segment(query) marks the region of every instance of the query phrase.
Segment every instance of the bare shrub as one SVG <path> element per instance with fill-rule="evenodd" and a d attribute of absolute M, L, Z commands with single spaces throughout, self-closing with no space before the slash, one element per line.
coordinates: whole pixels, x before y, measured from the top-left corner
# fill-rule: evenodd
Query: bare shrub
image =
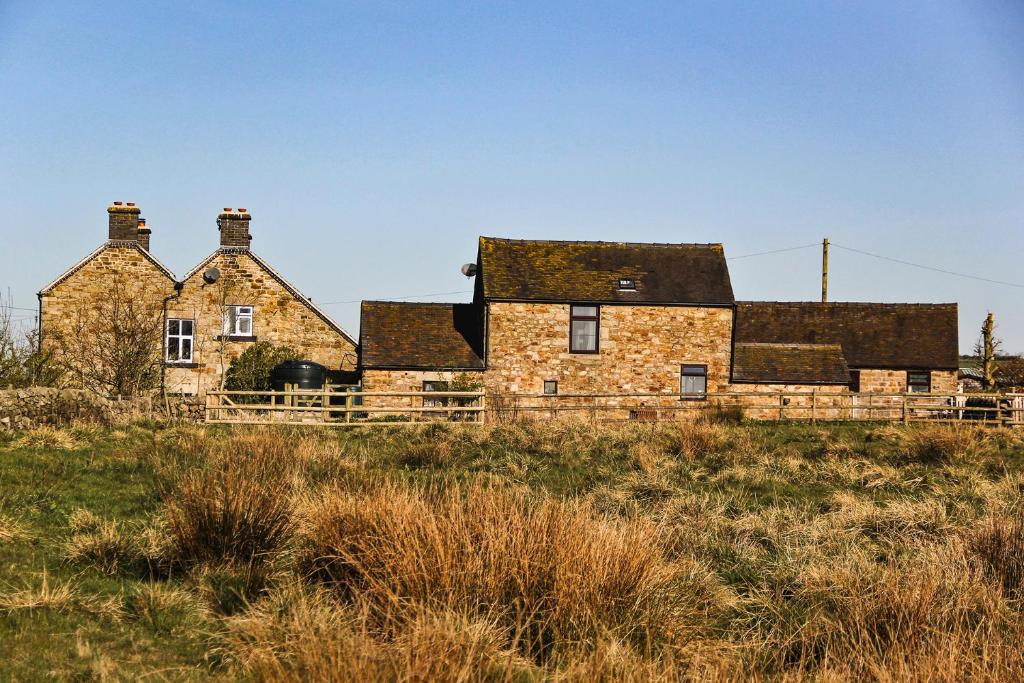
<path fill-rule="evenodd" d="M 665 450 L 669 455 L 686 459 L 700 458 L 725 449 L 729 444 L 730 437 L 727 428 L 713 422 L 679 422 L 667 427 L 658 434 Z"/>

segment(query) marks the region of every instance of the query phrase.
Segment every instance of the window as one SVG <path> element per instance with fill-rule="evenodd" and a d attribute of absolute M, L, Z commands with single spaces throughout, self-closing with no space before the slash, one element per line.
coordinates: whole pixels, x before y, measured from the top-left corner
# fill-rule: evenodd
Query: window
<path fill-rule="evenodd" d="M 625 278 L 618 278 L 618 289 L 628 291 L 636 291 L 636 282 L 634 278 Z"/>
<path fill-rule="evenodd" d="M 253 306 L 227 306 L 225 309 L 223 330 L 223 334 L 227 336 L 235 336 L 248 337 L 253 335 Z"/>
<path fill-rule="evenodd" d="M 680 387 L 680 393 L 682 398 L 705 398 L 707 393 L 707 366 L 702 364 L 686 364 L 681 366 Z"/>
<path fill-rule="evenodd" d="M 850 379 L 850 390 L 855 393 L 859 393 L 861 390 L 861 375 L 859 370 L 854 370 L 850 372 L 851 381 Z"/>
<path fill-rule="evenodd" d="M 915 393 L 928 393 L 931 391 L 930 380 L 930 372 L 926 371 L 908 371 L 907 376 L 907 382 L 908 392 Z"/>
<path fill-rule="evenodd" d="M 194 326 L 194 321 L 190 319 L 168 319 L 166 332 L 165 361 L 173 363 L 191 363 L 193 358 Z"/>
<path fill-rule="evenodd" d="M 558 392 L 558 382 L 554 380 L 545 380 L 543 384 L 543 393 L 546 395 L 556 395 Z"/>
<path fill-rule="evenodd" d="M 571 305 L 570 310 L 570 352 L 577 353 L 598 353 L 599 318 L 599 307 L 595 305 Z"/>
<path fill-rule="evenodd" d="M 423 392 L 446 392 L 450 389 L 448 381 L 433 380 L 433 381 L 423 381 Z M 433 398 L 429 398 L 425 396 L 423 398 L 423 407 L 441 407 L 449 405 L 450 397 L 445 396 Z"/>

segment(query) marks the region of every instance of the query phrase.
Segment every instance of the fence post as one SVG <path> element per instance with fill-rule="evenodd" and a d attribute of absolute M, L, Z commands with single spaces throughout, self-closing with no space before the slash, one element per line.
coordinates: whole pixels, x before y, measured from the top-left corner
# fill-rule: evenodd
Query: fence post
<path fill-rule="evenodd" d="M 812 395 L 811 416 L 811 420 L 812 424 L 816 423 L 817 392 L 816 389 L 812 388 Z"/>
<path fill-rule="evenodd" d="M 909 420 L 908 409 L 908 394 L 902 394 L 902 421 L 905 425 Z"/>
<path fill-rule="evenodd" d="M 346 390 L 345 403 L 345 420 L 346 424 L 351 422 L 351 411 L 353 403 L 353 398 L 350 392 Z"/>
<path fill-rule="evenodd" d="M 330 384 L 328 383 L 323 384 L 321 419 L 324 422 L 330 422 Z"/>
<path fill-rule="evenodd" d="M 778 421 L 782 421 L 784 416 L 784 394 L 780 392 L 779 394 L 778 415 Z"/>

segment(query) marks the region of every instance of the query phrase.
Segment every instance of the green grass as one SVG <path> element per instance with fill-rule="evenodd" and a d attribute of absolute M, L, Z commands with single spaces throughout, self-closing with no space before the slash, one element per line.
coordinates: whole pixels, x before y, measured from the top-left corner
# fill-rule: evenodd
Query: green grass
<path fill-rule="evenodd" d="M 706 441 L 678 443 L 660 427 L 641 425 L 622 430 L 498 428 L 485 433 L 439 426 L 353 431 L 287 431 L 289 443 L 324 454 L 308 457 L 302 475 L 313 485 L 382 477 L 408 483 L 453 485 L 481 479 L 558 498 L 585 500 L 603 514 L 621 518 L 646 517 L 661 524 L 679 552 L 705 562 L 724 585 L 751 604 L 715 613 L 704 627 L 717 638 L 727 640 L 740 630 L 796 628 L 811 618 L 804 603 L 781 598 L 775 614 L 756 607 L 765 590 L 783 595 L 795 580 L 799 556 L 812 542 L 792 537 L 793 529 L 813 530 L 816 520 L 835 518 L 839 530 L 849 517 L 849 543 L 883 560 L 917 553 L 917 540 L 948 535 L 932 518 L 940 513 L 907 506 L 935 503 L 951 528 L 963 529 L 988 512 L 1024 509 L 1024 439 L 1020 433 L 992 432 L 965 456 L 912 448 L 903 429 L 873 425 L 751 424 L 713 429 Z M 0 680 L 201 679 L 238 676 L 211 647 L 225 627 L 220 612 L 245 612 L 244 588 L 233 590 L 234 573 L 146 577 L 137 572 L 106 573 L 97 565 L 65 560 L 72 513 L 83 509 L 133 532 L 150 525 L 164 510 L 162 496 L 174 471 L 195 457 L 188 440 L 227 439 L 228 428 L 202 431 L 146 425 L 119 430 L 64 430 L 76 443 L 69 449 L 10 436 L 0 437 L 0 521 L 14 531 L 6 541 L 0 526 L 0 596 L 69 585 L 73 594 L 48 606 L 4 608 L 0 598 Z M 813 551 L 824 557 L 836 551 L 831 540 L 815 540 Z M 892 506 L 902 506 L 898 515 L 885 516 Z M 708 527 L 695 530 L 694 519 Z"/>

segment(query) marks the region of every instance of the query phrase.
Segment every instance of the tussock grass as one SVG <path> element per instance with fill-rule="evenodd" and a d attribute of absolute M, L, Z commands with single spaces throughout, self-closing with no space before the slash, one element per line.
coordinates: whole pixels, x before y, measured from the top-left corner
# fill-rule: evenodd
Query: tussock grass
<path fill-rule="evenodd" d="M 539 656 L 554 642 L 585 640 L 606 629 L 648 642 L 672 636 L 669 616 L 684 620 L 689 610 L 700 609 L 689 603 L 687 593 L 676 588 L 677 569 L 665 561 L 655 526 L 642 520 L 619 522 L 596 519 L 581 506 L 476 484 L 463 491 L 456 488 L 414 489 L 389 484 L 371 493 L 351 494 L 324 492 L 303 502 L 297 554 L 300 572 L 333 587 L 347 597 L 364 599 L 385 617 L 402 620 L 406 605 L 417 604 L 440 610 L 496 613 L 505 623 L 520 628 L 526 650 Z"/>
<path fill-rule="evenodd" d="M 67 611 L 76 608 L 81 605 L 84 599 L 80 592 L 71 581 L 55 581 L 50 579 L 48 575 L 44 570 L 39 586 L 32 586 L 0 592 L 0 613 L 39 610 Z"/>
<path fill-rule="evenodd" d="M 48 449 L 69 450 L 79 447 L 80 443 L 73 429 L 45 425 L 28 430 L 14 440 L 13 445 L 16 448 Z"/>
<path fill-rule="evenodd" d="M 260 565 L 268 562 L 287 540 L 292 527 L 291 484 L 289 476 L 292 468 L 287 441 L 268 437 L 266 431 L 233 439 L 227 450 L 210 450 L 205 466 L 192 466 L 180 473 L 174 481 L 166 511 L 175 560 L 185 565 L 225 562 L 243 565 Z"/>
<path fill-rule="evenodd" d="M 624 681 L 727 680 L 1020 680 L 1024 678 L 1022 590 L 1024 575 L 1024 440 L 1017 431 L 960 426 L 766 425 L 723 421 L 607 426 L 582 422 L 474 426 L 439 424 L 354 432 L 290 429 L 125 428 L 120 439 L 107 430 L 70 429 L 80 449 L 8 449 L 27 465 L 5 481 L 4 510 L 16 509 L 20 533 L 0 546 L 11 567 L 35 567 L 40 554 L 55 575 L 28 583 L 0 564 L 0 638 L 35 632 L 40 653 L 96 616 L 132 644 L 114 655 L 98 630 L 80 636 L 79 663 L 53 668 L 53 676 L 131 677 L 145 673 L 252 680 L 485 680 Z M 167 648 L 174 642 L 183 654 L 169 668 L 138 664 L 135 648 Z M 82 496 L 83 485 L 103 492 Z"/>

